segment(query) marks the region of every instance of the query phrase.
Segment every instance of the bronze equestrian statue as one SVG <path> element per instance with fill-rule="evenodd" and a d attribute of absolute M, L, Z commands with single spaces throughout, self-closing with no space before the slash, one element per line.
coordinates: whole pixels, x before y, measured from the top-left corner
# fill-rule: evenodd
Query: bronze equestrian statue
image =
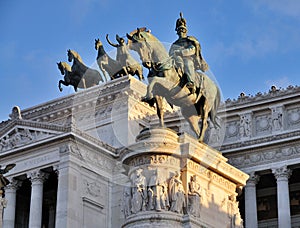
<path fill-rule="evenodd" d="M 130 48 L 138 53 L 142 61 L 143 66 L 149 69 L 149 76 L 148 74 L 149 83 L 146 96 L 142 100 L 153 105 L 153 101 L 158 95 L 163 97 L 172 105 L 180 106 L 182 114 L 198 137 L 199 142 L 203 142 L 206 131 L 208 127 L 208 116 L 216 128 L 220 126 L 217 122 L 217 111 L 220 101 L 220 93 L 219 89 L 211 79 L 202 72 L 196 72 L 197 78 L 202 78 L 201 82 L 202 86 L 197 88 L 192 93 L 187 86 L 185 86 L 187 80 L 182 77 L 182 73 L 174 63 L 174 56 L 170 56 L 164 46 L 157 38 L 144 28 L 138 29 L 127 35 L 127 36 L 130 41 Z M 199 126 L 200 119 L 202 119 L 201 128 Z M 162 109 L 158 105 L 157 109 Z"/>

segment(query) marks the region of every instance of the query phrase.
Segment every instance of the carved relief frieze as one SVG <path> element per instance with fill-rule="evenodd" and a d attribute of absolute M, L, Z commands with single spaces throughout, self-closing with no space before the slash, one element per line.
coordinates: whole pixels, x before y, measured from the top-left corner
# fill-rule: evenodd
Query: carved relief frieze
<path fill-rule="evenodd" d="M 147 155 L 141 156 L 134 158 L 130 161 L 129 166 L 134 167 L 138 167 L 144 165 L 165 165 L 176 166 L 180 166 L 180 159 L 172 156 L 166 155 L 159 155 L 155 154 L 157 155 Z"/>
<path fill-rule="evenodd" d="M 271 116 L 271 122 L 272 132 L 274 132 L 279 131 L 283 129 L 283 110 L 284 112 L 283 106 L 278 106 L 280 107 L 275 107 L 271 108 L 272 113 Z"/>
<path fill-rule="evenodd" d="M 88 150 L 87 148 L 81 148 L 76 144 L 68 144 L 60 147 L 59 150 L 60 153 L 70 153 L 72 154 L 78 158 L 83 161 L 88 162 L 97 166 L 106 171 L 110 172 L 113 170 L 114 166 L 114 162 L 106 157 L 106 156 L 95 151 Z"/>
<path fill-rule="evenodd" d="M 157 170 L 159 169 L 151 170 L 139 168 L 130 174 L 131 186 L 125 186 L 123 193 L 123 208 L 122 210 L 125 216 L 126 217 L 137 214 L 144 211 L 152 211 L 154 210 L 158 212 L 163 211 L 171 211 L 176 213 L 183 214 L 183 210 L 187 205 L 186 199 L 186 195 L 181 178 L 181 173 L 177 171 L 169 178 L 165 177 L 164 173 L 160 173 L 162 172 Z M 196 203 L 200 204 L 200 201 Z"/>
<path fill-rule="evenodd" d="M 39 130 L 27 128 L 20 127 L 16 127 L 0 138 L 0 152 L 4 152 L 5 151 L 23 146 L 43 139 L 52 137 L 58 134 L 56 133 Z"/>
<path fill-rule="evenodd" d="M 114 163 L 113 161 L 109 159 L 104 155 L 102 155 L 96 152 L 87 150 L 80 150 L 84 160 L 91 163 L 92 164 L 96 165 L 102 169 L 103 169 L 108 172 L 112 172 L 115 164 Z"/>
<path fill-rule="evenodd" d="M 228 155 L 229 160 L 228 160 L 230 164 L 239 168 L 254 166 L 255 165 L 266 164 L 279 161 L 287 160 L 299 157 L 300 153 L 300 145 L 290 145 L 292 146 L 288 146 L 274 149 L 266 150 L 267 151 L 254 152 L 232 156 Z"/>
<path fill-rule="evenodd" d="M 270 134 L 271 132 L 272 127 L 271 123 L 271 119 L 270 115 L 266 114 L 264 115 L 260 115 L 256 116 L 254 122 L 255 120 L 255 135 L 259 135 Z"/>
<path fill-rule="evenodd" d="M 300 108 L 298 107 L 294 107 L 296 108 L 292 108 L 288 110 L 287 111 L 287 122 L 288 128 L 295 129 L 295 128 L 299 128 L 300 124 Z"/>
<path fill-rule="evenodd" d="M 252 135 L 252 117 L 251 113 L 240 114 L 239 129 L 239 135 L 241 139 L 248 138 L 250 138 Z"/>
<path fill-rule="evenodd" d="M 209 180 L 218 184 L 232 191 L 235 191 L 235 184 L 232 183 L 226 179 L 217 174 L 202 166 L 192 161 L 188 161 L 187 166 L 187 167 L 195 172 L 203 175 L 209 179 Z"/>
<path fill-rule="evenodd" d="M 239 123 L 236 119 L 236 121 L 231 121 L 226 123 L 226 127 L 225 140 L 231 140 L 229 141 L 236 140 L 237 140 L 239 135 Z"/>
<path fill-rule="evenodd" d="M 101 187 L 101 185 L 95 181 L 90 181 L 86 179 L 84 179 L 83 182 L 84 190 L 84 194 L 85 192 L 86 196 L 88 196 L 97 198 L 97 197 L 101 196 L 102 192 Z"/>

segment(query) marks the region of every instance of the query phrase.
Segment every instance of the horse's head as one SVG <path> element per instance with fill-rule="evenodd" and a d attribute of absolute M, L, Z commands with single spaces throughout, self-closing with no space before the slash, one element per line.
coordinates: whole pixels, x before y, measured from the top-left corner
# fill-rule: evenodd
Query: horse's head
<path fill-rule="evenodd" d="M 74 57 L 73 53 L 69 48 L 67 51 L 68 61 L 71 62 L 73 61 Z"/>
<path fill-rule="evenodd" d="M 99 38 L 97 39 L 95 39 L 95 49 L 97 50 L 101 47 L 103 47 L 103 45 Z"/>
<path fill-rule="evenodd" d="M 60 69 L 61 75 L 63 75 L 65 74 L 64 68 L 62 62 L 58 62 L 60 63 L 57 63 L 59 71 Z"/>
<path fill-rule="evenodd" d="M 142 62 L 145 67 L 150 68 L 152 64 L 152 55 L 153 49 L 151 45 L 149 43 L 148 37 L 149 39 L 149 37 L 147 33 L 150 33 L 144 28 L 138 28 L 138 29 L 130 34 L 126 34 L 129 41 L 129 48 L 132 50 L 136 51 L 139 55 Z"/>
<path fill-rule="evenodd" d="M 71 67 L 68 63 L 64 62 L 59 62 L 58 64 L 57 62 L 58 68 L 60 71 L 62 75 L 66 75 L 66 71 L 69 72 L 71 72 Z"/>

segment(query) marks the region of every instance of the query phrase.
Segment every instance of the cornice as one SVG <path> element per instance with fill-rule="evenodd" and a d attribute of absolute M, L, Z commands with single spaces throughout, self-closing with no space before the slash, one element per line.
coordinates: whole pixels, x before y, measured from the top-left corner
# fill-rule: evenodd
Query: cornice
<path fill-rule="evenodd" d="M 291 141 L 298 139 L 299 141 L 300 137 L 300 130 L 295 130 L 297 131 L 286 132 L 281 134 L 265 136 L 266 137 L 260 137 L 255 139 L 251 139 L 243 141 L 240 140 L 233 143 L 228 144 L 221 146 L 221 147 L 220 151 L 225 154 L 225 153 L 230 152 L 240 152 L 244 150 L 251 149 L 260 148 L 263 146 L 268 146 L 280 143 Z"/>
<path fill-rule="evenodd" d="M 52 123 L 40 122 L 33 121 L 29 120 L 18 119 L 9 121 L 8 122 L 4 127 L 0 129 L 0 137 L 1 137 L 7 132 L 11 129 L 16 126 L 28 127 L 42 129 L 46 130 L 50 130 L 62 132 L 67 132 L 69 129 L 69 127 L 55 124 Z"/>
<path fill-rule="evenodd" d="M 120 93 L 126 93 L 140 99 L 141 95 L 137 90 L 143 90 L 143 86 L 146 92 L 146 85 L 133 77 L 127 76 L 110 81 L 105 84 L 100 85 L 89 88 L 70 95 L 55 99 L 51 101 L 26 109 L 22 110 L 22 117 L 25 119 L 34 119 L 43 118 L 48 121 L 51 119 L 51 115 L 54 116 L 63 116 L 70 113 L 75 108 L 84 108 L 87 102 L 96 105 L 103 102 L 108 100 L 112 101 L 120 95 Z M 132 91 L 132 87 L 136 87 L 140 89 Z"/>
<path fill-rule="evenodd" d="M 224 112 L 231 110 L 237 109 L 237 105 L 239 108 L 244 107 L 249 107 L 257 105 L 261 105 L 263 103 L 269 103 L 283 100 L 284 99 L 295 97 L 299 97 L 300 93 L 300 87 L 298 86 L 291 86 L 291 85 L 284 89 L 281 89 L 283 88 L 277 89 L 276 87 L 264 93 L 259 92 L 255 95 L 246 95 L 242 93 L 241 94 L 237 99 L 235 99 L 231 100 L 230 98 L 221 104 L 220 109 Z"/>

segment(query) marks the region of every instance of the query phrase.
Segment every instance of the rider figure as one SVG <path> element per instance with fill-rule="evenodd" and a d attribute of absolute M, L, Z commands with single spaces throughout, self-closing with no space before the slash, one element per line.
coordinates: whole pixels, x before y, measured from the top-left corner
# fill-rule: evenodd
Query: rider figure
<path fill-rule="evenodd" d="M 186 81 L 186 87 L 190 90 L 191 94 L 196 92 L 196 87 L 200 88 L 201 84 L 202 77 L 197 79 L 197 75 L 196 70 L 200 70 L 204 72 L 208 70 L 208 66 L 201 54 L 201 48 L 200 44 L 196 38 L 192 36 L 187 36 L 187 30 L 186 21 L 183 17 L 181 12 L 180 17 L 176 22 L 176 27 L 175 29 L 179 37 L 172 45 L 169 51 L 170 55 L 174 56 L 176 65 L 182 71 Z"/>

